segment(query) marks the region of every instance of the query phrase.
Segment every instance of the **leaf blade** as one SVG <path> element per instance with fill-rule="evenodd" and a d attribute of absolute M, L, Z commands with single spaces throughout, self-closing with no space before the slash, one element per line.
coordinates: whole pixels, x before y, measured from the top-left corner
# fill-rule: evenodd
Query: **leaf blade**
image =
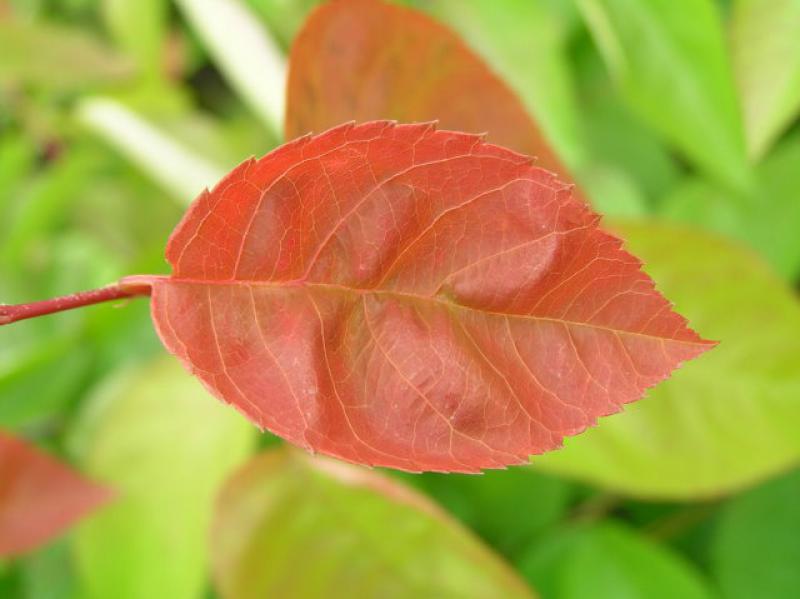
<path fill-rule="evenodd" d="M 246 161 L 195 202 L 173 234 L 166 250 L 174 275 L 153 281 L 152 314 L 161 341 L 219 397 L 243 410 L 254 422 L 301 446 L 356 462 L 405 469 L 473 472 L 525 461 L 528 455 L 557 447 L 563 436 L 580 432 L 602 415 L 615 412 L 682 363 L 713 346 L 686 327 L 617 239 L 597 228 L 597 217 L 550 173 L 530 165 L 529 159 L 466 134 L 437 130 L 429 124 L 399 125 L 382 121 L 338 127 L 318 136 L 301 138 L 256 161 Z"/>
<path fill-rule="evenodd" d="M 540 125 L 547 140 L 551 142 L 559 154 L 574 171 L 586 160 L 575 88 L 567 58 L 567 47 L 572 15 L 562 14 L 570 8 L 550 6 L 544 3 L 515 0 L 506 3 L 503 10 L 496 10 L 496 4 L 490 0 L 478 0 L 466 3 L 455 0 L 442 0 L 428 6 L 432 14 L 444 23 L 460 32 L 465 42 L 476 49 L 519 96 L 522 103 Z"/>
<path fill-rule="evenodd" d="M 717 232 L 743 241 L 756 250 L 789 282 L 800 272 L 800 238 L 795 234 L 800 226 L 800 171 L 796 168 L 800 157 L 800 137 L 793 136 L 777 146 L 755 169 L 757 185 L 749 194 L 736 194 L 702 179 L 690 179 L 677 186 L 663 199 L 660 211 L 662 217 Z"/>
<path fill-rule="evenodd" d="M 244 0 L 178 0 L 177 4 L 203 41 L 223 74 L 245 102 L 267 127 L 279 132 L 284 113 L 284 95 L 286 75 L 286 66 L 281 52 L 271 34 L 262 24 Z"/>
<path fill-rule="evenodd" d="M 794 293 L 755 254 L 726 240 L 689 229 L 663 224 L 629 222 L 617 225 L 676 303 L 696 323 L 720 341 L 720 346 L 693 369 L 684 369 L 642 401 L 615 418 L 569 442 L 563 450 L 533 460 L 534 465 L 552 473 L 574 477 L 636 498 L 682 500 L 724 496 L 794 465 L 800 457 L 800 445 L 792 425 L 800 416 L 800 379 L 796 366 L 800 313 Z M 734 293 L 729 282 L 737 281 Z"/>
<path fill-rule="evenodd" d="M 84 586 L 99 598 L 111 595 L 124 599 L 143 599 L 163 595 L 179 599 L 193 599 L 203 590 L 209 553 L 205 542 L 216 492 L 229 471 L 248 455 L 254 441 L 252 428 L 237 415 L 220 408 L 194 380 L 184 377 L 176 365 L 163 358 L 119 373 L 109 378 L 88 403 L 73 433 L 72 444 L 86 470 L 119 489 L 119 501 L 80 528 L 76 536 L 75 551 L 79 574 Z M 162 553 L 153 548 L 168 548 L 170 559 L 165 561 Z"/>
<path fill-rule="evenodd" d="M 116 100 L 103 97 L 90 97 L 81 101 L 76 112 L 80 120 L 127 156 L 174 196 L 182 198 L 195 193 L 197 189 L 220 178 L 222 171 L 218 166 L 199 155 Z"/>
<path fill-rule="evenodd" d="M 541 166 L 564 176 L 568 173 L 518 99 L 455 34 L 437 22 L 416 11 L 378 1 L 364 0 L 345 0 L 321 6 L 312 13 L 291 48 L 285 138 L 289 140 L 312 131 L 319 132 L 351 120 L 395 119 L 406 122 L 438 120 L 443 128 L 479 133 L 487 132 L 489 140 L 537 157 Z"/>
<path fill-rule="evenodd" d="M 800 108 L 800 37 L 796 34 L 800 27 L 800 4 L 795 0 L 780 0 L 776 2 L 764 2 L 760 0 L 738 0 L 734 4 L 730 30 L 732 59 L 744 115 L 744 124 L 749 156 L 754 160 L 761 158 L 783 129 L 787 127 Z"/>
<path fill-rule="evenodd" d="M 221 494 L 212 534 L 214 580 L 221 595 L 227 599 L 240 599 L 269 596 L 316 597 L 334 595 L 346 587 L 349 597 L 401 597 L 421 594 L 442 597 L 531 597 L 531 592 L 512 570 L 440 509 L 417 493 L 379 474 L 321 458 L 311 458 L 284 447 L 256 457 L 229 480 Z M 291 566 L 303 560 L 305 576 L 298 576 Z M 394 534 L 384 535 L 385 526 L 391 526 Z"/>
<path fill-rule="evenodd" d="M 722 33 L 720 18 L 713 3 L 707 0 L 692 0 L 645 2 L 630 2 L 626 0 L 581 0 L 579 6 L 612 74 L 632 109 L 699 166 L 733 188 L 745 189 L 750 186 L 740 115 Z"/>
<path fill-rule="evenodd" d="M 796 507 L 797 496 L 800 491 L 800 472 L 794 471 L 731 499 L 722 508 L 717 530 L 711 545 L 712 568 L 725 596 L 734 599 L 753 598 L 766 595 L 775 596 L 791 596 L 800 592 L 800 576 L 794 566 L 800 558 L 800 544 L 797 533 L 800 528 L 800 519 Z"/>
<path fill-rule="evenodd" d="M 612 520 L 590 526 L 563 528 L 529 553 L 519 565 L 532 581 L 551 591 L 552 595 L 570 599 L 591 596 L 600 599 L 610 599 L 622 596 L 661 599 L 677 596 L 695 599 L 710 599 L 713 595 L 708 584 L 694 566 L 677 554 L 631 529 Z"/>
<path fill-rule="evenodd" d="M 108 490 L 86 480 L 50 456 L 21 440 L 0 430 L 0 535 L 0 557 L 12 556 L 27 552 L 41 545 L 60 533 L 72 523 L 111 498 Z"/>

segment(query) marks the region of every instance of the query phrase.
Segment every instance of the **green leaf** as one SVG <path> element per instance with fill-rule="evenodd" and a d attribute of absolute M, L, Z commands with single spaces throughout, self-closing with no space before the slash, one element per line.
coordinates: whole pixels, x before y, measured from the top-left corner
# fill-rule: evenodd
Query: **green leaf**
<path fill-rule="evenodd" d="M 745 217 L 751 227 L 751 243 L 765 255 L 778 271 L 794 279 L 800 274 L 800 203 L 800 135 L 796 135 L 775 149 L 760 166 L 758 172 L 758 192 L 756 196 L 754 211 Z"/>
<path fill-rule="evenodd" d="M 552 541 L 534 549 L 521 564 L 521 569 L 536 582 L 541 577 L 554 596 L 563 599 L 583 599 L 589 597 L 593 599 L 675 599 L 709 599 L 712 595 L 701 575 L 686 561 L 666 548 L 646 539 L 628 528 L 609 522 L 588 528 L 568 529 L 554 533 Z"/>
<path fill-rule="evenodd" d="M 246 456 L 252 446 L 255 430 L 241 416 L 212 397 L 172 359 L 164 359 L 113 378 L 90 401 L 72 441 L 85 473 L 117 490 L 118 496 L 114 503 L 79 528 L 76 539 L 77 561 L 83 583 L 91 597 L 126 599 L 165 597 L 176 599 L 197 597 L 205 585 L 207 562 L 207 532 L 218 487 L 228 472 Z"/>
<path fill-rule="evenodd" d="M 169 4 L 166 0 L 103 0 L 102 7 L 102 15 L 109 31 L 121 48 L 135 60 L 140 72 L 149 79 L 157 79 L 161 77 L 164 65 L 164 44 L 166 39 Z"/>
<path fill-rule="evenodd" d="M 269 32 L 243 0 L 176 0 L 177 4 L 200 38 L 222 74 L 245 103 L 274 132 L 282 132 L 286 81 L 286 67 L 283 55 Z"/>
<path fill-rule="evenodd" d="M 713 568 L 723 591 L 723 596 L 730 599 L 759 599 L 765 597 L 800 597 L 800 511 L 797 506 L 800 495 L 800 471 L 794 471 L 731 500 L 723 507 L 712 547 Z"/>
<path fill-rule="evenodd" d="M 36 146 L 28 136 L 19 133 L 7 131 L 0 138 L 0 213 L 6 214 L 15 199 L 17 190 L 25 180 L 34 166 L 36 155 Z"/>
<path fill-rule="evenodd" d="M 60 90 L 82 88 L 89 85 L 108 84 L 118 82 L 129 77 L 131 73 L 131 65 L 85 31 L 49 24 L 23 22 L 0 18 L 0 38 L 2 45 L 0 56 L 0 82 L 7 80 L 17 80 L 50 89 Z"/>
<path fill-rule="evenodd" d="M 527 109 L 541 126 L 545 136 L 570 169 L 576 169 L 584 159 L 574 85 L 566 55 L 569 29 L 569 22 L 564 13 L 546 2 L 525 0 L 507 0 L 499 10 L 496 0 L 440 0 L 429 5 L 433 15 L 460 33 L 465 41 L 471 45 L 517 93 Z"/>
<path fill-rule="evenodd" d="M 608 523 L 597 526 L 589 532 L 575 550 L 564 570 L 563 587 L 565 597 L 578 599 L 587 597 L 615 599 L 622 597 L 649 599 L 672 599 L 676 597 L 683 599 L 708 599 L 712 596 L 699 573 L 677 555 L 625 528 Z"/>
<path fill-rule="evenodd" d="M 0 596 L 5 597 L 23 597 L 24 589 L 19 569 L 4 561 L 0 561 Z"/>
<path fill-rule="evenodd" d="M 642 258 L 661 291 L 676 303 L 676 307 L 704 337 L 721 341 L 719 346 L 697 361 L 678 370 L 671 379 L 651 390 L 646 398 L 577 437 L 568 440 L 564 449 L 532 459 L 534 464 L 546 470 L 583 479 L 633 496 L 670 499 L 688 499 L 729 493 L 797 463 L 800 458 L 800 370 L 796 367 L 800 350 L 800 306 L 794 294 L 756 256 L 723 239 L 668 225 L 631 224 L 617 228 L 633 252 Z"/>
<path fill-rule="evenodd" d="M 795 136 L 776 148 L 756 169 L 757 185 L 750 194 L 736 194 L 702 179 L 691 179 L 675 189 L 662 203 L 662 214 L 671 219 L 704 227 L 742 240 L 761 253 L 781 275 L 792 281 L 800 272 L 800 167 L 800 136 Z"/>
<path fill-rule="evenodd" d="M 703 169 L 732 187 L 744 189 L 750 185 L 739 112 L 719 16 L 713 1 L 707 0 L 580 0 L 579 6 L 611 73 L 628 103 L 636 113 Z"/>
<path fill-rule="evenodd" d="M 80 120 L 103 137 L 184 204 L 191 202 L 203 188 L 212 186 L 223 177 L 224 170 L 187 147 L 119 102 L 108 98 L 95 97 L 82 100 L 77 111 Z"/>
<path fill-rule="evenodd" d="M 592 206 L 600 213 L 613 218 L 627 218 L 644 216 L 648 211 L 647 202 L 636 181 L 625 171 L 614 166 L 598 165 L 592 165 L 582 169 L 579 176 L 581 183 L 587 191 L 591 199 Z"/>
<path fill-rule="evenodd" d="M 70 551 L 68 539 L 63 538 L 51 543 L 21 561 L 21 580 L 25 591 L 19 595 L 9 595 L 10 597 L 19 596 L 25 599 L 81 599 L 78 593 L 73 561 Z"/>
<path fill-rule="evenodd" d="M 423 490 L 468 527 L 476 532 L 492 546 L 509 557 L 516 555 L 548 527 L 556 523 L 565 514 L 571 494 L 571 486 L 563 480 L 543 475 L 530 468 L 511 468 L 507 470 L 485 471 L 482 476 L 428 473 L 420 475 L 404 475 L 403 479 Z"/>
<path fill-rule="evenodd" d="M 32 241 L 44 235 L 52 235 L 55 226 L 68 210 L 69 204 L 86 188 L 98 169 L 97 154 L 83 146 L 76 145 L 73 149 L 65 153 L 47 169 L 39 172 L 27 192 L 20 195 L 14 205 L 14 210 L 9 210 L 0 228 L 3 234 L 0 240 L 0 264 L 14 271 L 24 266 L 24 254 L 30 249 Z"/>
<path fill-rule="evenodd" d="M 575 48 L 575 68 L 580 87 L 579 91 L 584 134 L 586 159 L 577 171 L 577 178 L 598 211 L 611 217 L 624 217 L 639 216 L 652 211 L 656 200 L 672 188 L 681 175 L 676 159 L 659 136 L 626 108 L 618 92 L 613 85 L 601 58 L 588 35 L 578 38 Z"/>
<path fill-rule="evenodd" d="M 744 124 L 749 156 L 757 160 L 766 153 L 772 143 L 800 111 L 800 0 L 737 0 L 734 4 L 730 30 L 733 63 L 744 115 Z"/>
<path fill-rule="evenodd" d="M 323 0 L 246 0 L 247 4 L 263 18 L 281 48 L 286 50 L 290 47 L 295 35 L 302 25 L 308 13 Z"/>
<path fill-rule="evenodd" d="M 42 338 L 39 346 L 24 352 L 18 352 L 14 359 L 5 361 L 0 369 L 0 427 L 13 430 L 28 426 L 42 424 L 43 421 L 59 417 L 69 401 L 73 398 L 90 367 L 91 355 L 83 351 L 75 351 L 76 335 Z"/>
<path fill-rule="evenodd" d="M 564 565 L 567 561 L 570 552 L 581 539 L 585 532 L 585 526 L 577 525 L 565 525 L 554 529 L 547 535 L 533 543 L 528 549 L 516 562 L 516 568 L 540 593 L 543 598 L 561 598 L 562 594 L 561 588 Z"/>
<path fill-rule="evenodd" d="M 321 598 L 343 595 L 353 599 L 372 597 L 392 598 L 419 597 L 454 598 L 531 597 L 530 591 L 508 566 L 438 508 L 413 491 L 377 473 L 324 458 L 315 459 L 288 448 L 263 452 L 229 481 L 220 497 L 212 537 L 214 572 L 218 590 L 225 599 L 260 598 L 264 597 Z"/>
<path fill-rule="evenodd" d="M 605 171 L 611 169 L 630 178 L 645 197 L 648 205 L 652 205 L 672 188 L 681 176 L 681 171 L 675 158 L 657 134 L 627 109 L 612 85 L 598 55 L 590 47 L 583 49 L 579 67 L 582 85 L 581 102 L 588 156 L 587 161 L 578 173 L 579 178 L 584 185 L 591 182 L 591 172 L 597 170 Z M 591 185 L 588 192 L 593 195 Z"/>

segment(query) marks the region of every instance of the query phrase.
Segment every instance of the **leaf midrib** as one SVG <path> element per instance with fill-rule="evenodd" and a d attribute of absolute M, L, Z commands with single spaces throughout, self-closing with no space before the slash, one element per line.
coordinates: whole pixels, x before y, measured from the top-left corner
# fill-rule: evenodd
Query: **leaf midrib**
<path fill-rule="evenodd" d="M 369 295 L 387 296 L 417 302 L 437 304 L 448 310 L 460 310 L 498 317 L 553 323 L 571 327 L 578 327 L 607 332 L 612 334 L 639 337 L 665 342 L 669 342 L 698 347 L 709 347 L 717 344 L 712 341 L 693 341 L 677 339 L 589 323 L 553 317 L 480 309 L 433 296 L 428 296 L 400 291 L 353 287 L 340 284 L 294 280 L 277 282 L 273 281 L 232 279 L 222 280 L 208 280 L 174 277 L 158 278 L 154 284 L 187 284 L 203 286 L 233 286 L 271 288 L 280 290 L 287 289 L 319 289 L 360 296 Z"/>

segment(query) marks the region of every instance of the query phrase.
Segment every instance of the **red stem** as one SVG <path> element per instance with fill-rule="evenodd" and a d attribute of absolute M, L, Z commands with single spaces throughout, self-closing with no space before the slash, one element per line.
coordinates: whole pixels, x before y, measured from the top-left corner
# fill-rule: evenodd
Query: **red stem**
<path fill-rule="evenodd" d="M 109 301 L 142 296 L 150 296 L 151 284 L 162 277 L 146 275 L 138 275 L 121 279 L 118 283 L 97 289 L 85 291 L 41 301 L 12 305 L 0 304 L 0 326 L 27 319 Z"/>

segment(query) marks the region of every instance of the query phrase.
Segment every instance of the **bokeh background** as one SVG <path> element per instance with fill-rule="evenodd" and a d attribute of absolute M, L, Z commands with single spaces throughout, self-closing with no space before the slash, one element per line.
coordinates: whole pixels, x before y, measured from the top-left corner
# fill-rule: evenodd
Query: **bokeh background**
<path fill-rule="evenodd" d="M 162 349 L 151 326 L 145 300 L 116 308 L 107 305 L 25 322 L 0 330 L 0 427 L 25 437 L 119 492 L 115 501 L 42 549 L 0 564 L 0 597 L 32 599 L 270 597 L 547 597 L 800 598 L 800 75 L 800 1 L 791 0 L 418 0 L 402 3 L 453 30 L 511 91 L 579 189 L 644 262 L 660 288 L 703 336 L 722 343 L 624 411 L 530 465 L 478 476 L 382 473 L 301 457 L 206 394 Z M 287 55 L 315 0 L 0 0 L 0 300 L 11 304 L 103 285 L 126 274 L 166 272 L 163 245 L 186 207 L 199 191 L 249 155 L 262 155 L 283 141 Z M 436 106 L 448 123 L 448 107 L 483 101 L 489 139 L 510 113 L 486 99 L 487 87 L 450 76 L 455 58 L 443 50 L 426 56 L 377 116 L 415 120 L 414 107 L 424 91 L 451 99 Z M 380 29 L 411 27 L 403 21 L 372 24 L 372 34 L 395 44 L 375 69 L 386 77 L 414 51 Z"/>

